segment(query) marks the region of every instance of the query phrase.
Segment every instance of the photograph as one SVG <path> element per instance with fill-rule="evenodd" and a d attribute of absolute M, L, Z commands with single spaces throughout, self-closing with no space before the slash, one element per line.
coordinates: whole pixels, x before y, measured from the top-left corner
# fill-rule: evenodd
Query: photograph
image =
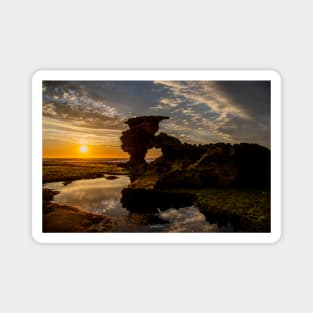
<path fill-rule="evenodd" d="M 85 80 L 41 79 L 41 107 L 42 145 L 40 150 L 42 155 L 42 177 L 40 226 L 42 234 L 69 233 L 139 233 L 193 233 L 222 235 L 243 234 L 272 234 L 271 182 L 271 96 L 272 88 L 270 79 L 246 79 L 220 80 L 190 79 L 174 80 L 124 79 Z"/>
<path fill-rule="evenodd" d="M 103 311 L 114 313 L 206 312 L 229 313 L 313 312 L 311 284 L 313 277 L 311 180 L 313 176 L 311 135 L 313 131 L 311 99 L 313 60 L 312 28 L 313 1 L 169 1 L 49 1 L 25 1 L 1 1 L 1 120 L 2 225 L 1 290 L 0 313 L 81 313 Z"/>

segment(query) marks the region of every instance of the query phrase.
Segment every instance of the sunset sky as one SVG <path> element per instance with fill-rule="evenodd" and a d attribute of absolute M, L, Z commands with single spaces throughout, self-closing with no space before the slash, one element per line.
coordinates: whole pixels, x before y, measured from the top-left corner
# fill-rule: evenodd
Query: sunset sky
<path fill-rule="evenodd" d="M 214 142 L 223 142 L 236 143 L 243 142 L 256 143 L 270 148 L 270 82 L 264 81 L 65 81 L 45 81 L 43 85 L 43 158 L 71 157 L 118 158 L 129 157 L 120 149 L 120 141 L 121 131 L 128 129 L 124 122 L 127 118 L 145 115 L 165 115 L 171 118 L 160 123 L 160 131 L 176 137 L 183 142 L 199 144 L 204 144 Z M 157 152 L 152 151 L 149 156 L 158 156 Z"/>

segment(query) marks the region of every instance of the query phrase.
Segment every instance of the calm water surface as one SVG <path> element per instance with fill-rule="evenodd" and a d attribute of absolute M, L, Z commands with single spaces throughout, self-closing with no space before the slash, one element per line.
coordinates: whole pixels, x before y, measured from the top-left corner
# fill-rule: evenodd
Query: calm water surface
<path fill-rule="evenodd" d="M 45 188 L 52 189 L 60 192 L 54 196 L 54 201 L 59 204 L 72 206 L 94 214 L 107 214 L 113 216 L 127 215 L 128 211 L 124 208 L 122 206 L 120 202 L 121 194 L 122 189 L 126 187 L 130 184 L 130 179 L 126 175 L 121 175 L 114 179 L 110 179 L 102 178 L 78 180 L 66 185 L 62 182 L 52 183 L 48 183 L 44 185 Z"/>
<path fill-rule="evenodd" d="M 54 196 L 54 202 L 63 205 L 67 205 L 95 214 L 111 216 L 114 220 L 118 231 L 140 231 L 163 232 L 214 232 L 218 231 L 217 225 L 208 223 L 203 215 L 198 208 L 194 206 L 179 208 L 178 209 L 172 208 L 153 214 L 141 214 L 131 213 L 121 205 L 121 191 L 130 184 L 130 180 L 128 176 L 124 175 L 117 175 L 115 179 L 99 178 L 78 180 L 68 184 L 61 182 L 51 183 L 47 183 L 42 187 L 58 191 L 60 192 Z"/>

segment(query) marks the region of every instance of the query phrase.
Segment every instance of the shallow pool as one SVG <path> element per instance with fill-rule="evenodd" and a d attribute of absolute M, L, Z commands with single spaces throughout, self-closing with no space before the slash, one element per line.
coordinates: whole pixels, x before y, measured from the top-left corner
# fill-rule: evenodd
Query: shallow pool
<path fill-rule="evenodd" d="M 62 182 L 47 183 L 42 187 L 58 191 L 59 193 L 54 196 L 53 201 L 61 205 L 65 205 L 75 207 L 83 211 L 89 212 L 94 214 L 111 216 L 114 221 L 114 229 L 111 231 L 130 232 L 215 232 L 219 230 L 216 224 L 210 224 L 196 206 L 190 206 L 178 208 L 172 208 L 170 207 L 166 210 L 158 210 L 154 213 L 150 212 L 144 213 L 131 213 L 121 204 L 122 190 L 130 184 L 130 180 L 128 176 L 124 175 L 116 175 L 114 179 L 104 177 L 100 178 L 79 180 L 66 184 Z"/>
<path fill-rule="evenodd" d="M 129 176 L 121 175 L 113 179 L 101 178 L 77 180 L 65 185 L 63 182 L 49 183 L 44 184 L 44 188 L 55 190 L 60 192 L 54 196 L 54 201 L 59 204 L 64 205 L 72 206 L 84 211 L 86 211 L 95 214 L 107 214 L 113 216 L 127 215 L 128 213 L 127 209 L 123 208 L 120 201 L 122 189 L 126 187 L 130 184 Z"/>

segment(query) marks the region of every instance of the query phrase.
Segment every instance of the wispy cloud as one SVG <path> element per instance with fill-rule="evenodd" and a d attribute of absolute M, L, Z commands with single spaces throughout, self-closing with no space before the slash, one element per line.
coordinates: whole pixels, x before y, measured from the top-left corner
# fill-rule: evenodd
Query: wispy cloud
<path fill-rule="evenodd" d="M 49 140 L 79 142 L 88 141 L 100 146 L 111 145 L 119 148 L 121 132 L 127 128 L 124 121 L 131 116 L 150 115 L 165 115 L 171 118 L 160 123 L 160 130 L 178 138 L 184 142 L 203 144 L 213 142 L 254 142 L 270 147 L 270 86 L 267 82 L 225 81 L 134 81 L 63 82 L 46 82 L 43 87 L 43 109 L 44 139 Z"/>
<path fill-rule="evenodd" d="M 70 144 L 87 144 L 112 151 L 112 149 L 116 149 L 120 150 L 120 140 L 121 132 L 127 128 L 124 122 L 125 116 L 103 99 L 90 96 L 87 89 L 78 85 L 61 84 L 45 84 L 43 92 L 43 137 L 46 148 L 48 142 L 50 148 L 54 145 L 65 143 Z"/>
<path fill-rule="evenodd" d="M 95 145 L 106 146 L 114 146 L 119 147 L 120 143 L 119 138 L 121 134 L 121 130 L 115 129 L 111 129 L 99 128 L 101 129 L 92 128 L 92 129 L 81 126 L 71 124 L 70 122 L 53 119 L 46 117 L 43 121 L 43 135 L 44 139 L 49 140 L 56 140 L 77 143 L 87 142 Z"/>
<path fill-rule="evenodd" d="M 250 138 L 247 133 L 247 128 L 254 128 L 262 134 L 258 136 L 263 138 L 262 143 L 268 145 L 267 133 L 269 129 L 264 129 L 257 117 L 253 115 L 253 104 L 253 93 L 250 98 L 250 106 L 240 101 L 244 96 L 244 84 L 235 89 L 243 93 L 243 97 L 233 97 L 227 91 L 227 84 L 222 85 L 218 82 L 210 81 L 155 81 L 155 85 L 164 87 L 167 91 L 167 98 L 162 98 L 158 104 L 151 108 L 160 113 L 166 113 L 174 116 L 179 117 L 179 124 L 183 130 L 189 132 L 190 136 L 182 136 L 191 140 L 193 142 L 218 141 L 225 141 L 234 143 L 244 141 L 246 138 L 253 142 L 252 133 Z M 175 131 L 175 127 L 172 127 L 172 131 Z M 265 126 L 269 125 L 265 123 Z"/>
<path fill-rule="evenodd" d="M 47 85 L 43 94 L 43 116 L 54 118 L 61 120 L 71 121 L 73 124 L 90 128 L 110 128 L 123 129 L 123 119 L 126 117 L 115 108 L 111 106 L 103 100 L 90 97 L 85 89 L 78 87 Z"/>
<path fill-rule="evenodd" d="M 210 81 L 186 81 L 182 82 L 178 81 L 155 81 L 155 83 L 167 87 L 171 92 L 175 101 L 175 108 L 180 102 L 187 101 L 190 105 L 194 105 L 201 104 L 207 106 L 211 111 L 224 116 L 231 115 L 238 116 L 245 119 L 251 119 L 248 113 L 240 107 L 240 105 L 226 95 L 218 86 L 216 82 Z M 171 99 L 167 99 L 161 103 L 171 103 Z"/>

